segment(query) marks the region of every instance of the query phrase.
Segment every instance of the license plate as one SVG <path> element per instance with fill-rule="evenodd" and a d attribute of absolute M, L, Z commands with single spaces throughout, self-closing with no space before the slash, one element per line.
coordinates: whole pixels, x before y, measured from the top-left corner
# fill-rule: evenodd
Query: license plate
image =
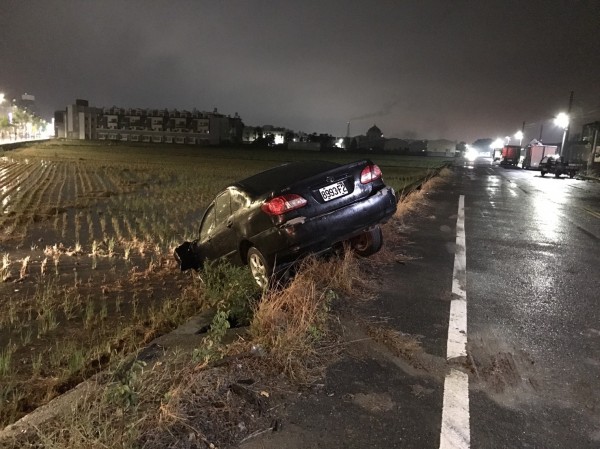
<path fill-rule="evenodd" d="M 343 182 L 338 182 L 319 189 L 319 191 L 324 201 L 329 201 L 333 199 L 341 197 L 348 194 L 348 190 Z"/>

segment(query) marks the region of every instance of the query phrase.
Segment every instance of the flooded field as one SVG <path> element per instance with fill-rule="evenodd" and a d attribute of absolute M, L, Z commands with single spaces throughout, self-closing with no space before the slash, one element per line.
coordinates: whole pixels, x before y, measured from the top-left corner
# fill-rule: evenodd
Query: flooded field
<path fill-rule="evenodd" d="M 345 162 L 362 158 L 355 154 L 299 153 L 258 150 L 187 148 L 168 146 L 131 146 L 50 142 L 0 153 L 0 349 L 0 427 L 10 423 L 162 333 L 166 332 L 205 307 L 201 282 L 191 274 L 179 272 L 172 257 L 173 250 L 181 241 L 195 238 L 202 212 L 216 193 L 229 183 L 288 160 L 319 158 Z M 373 155 L 372 159 L 382 167 L 384 179 L 398 190 L 422 177 L 441 162 L 423 158 Z"/>

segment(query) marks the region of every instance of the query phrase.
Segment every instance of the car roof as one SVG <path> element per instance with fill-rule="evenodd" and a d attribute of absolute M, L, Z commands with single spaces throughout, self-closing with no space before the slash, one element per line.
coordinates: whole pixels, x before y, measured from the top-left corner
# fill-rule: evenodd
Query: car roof
<path fill-rule="evenodd" d="M 300 161 L 287 163 L 261 172 L 233 184 L 233 186 L 240 188 L 255 196 L 264 194 L 274 190 L 278 190 L 295 183 L 303 179 L 334 168 L 340 166 L 340 164 L 328 161 L 312 160 L 307 161 Z"/>

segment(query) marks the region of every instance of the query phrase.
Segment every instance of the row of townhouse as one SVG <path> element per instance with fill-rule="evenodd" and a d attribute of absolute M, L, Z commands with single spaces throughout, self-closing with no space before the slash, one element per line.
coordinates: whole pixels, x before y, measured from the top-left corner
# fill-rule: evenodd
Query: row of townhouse
<path fill-rule="evenodd" d="M 161 109 L 117 108 L 119 107 L 105 108 L 90 107 L 87 100 L 76 100 L 75 104 L 67 106 L 65 111 L 55 111 L 55 137 L 84 140 L 110 140 L 155 143 L 169 143 L 215 145 L 229 143 L 241 143 L 244 125 L 237 112 L 233 117 L 220 114 L 216 109 L 212 112 L 184 111 Z"/>

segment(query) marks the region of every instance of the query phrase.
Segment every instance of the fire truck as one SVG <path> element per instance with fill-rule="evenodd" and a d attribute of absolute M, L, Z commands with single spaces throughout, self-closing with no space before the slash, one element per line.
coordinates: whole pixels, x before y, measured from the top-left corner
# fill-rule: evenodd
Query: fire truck
<path fill-rule="evenodd" d="M 505 145 L 501 151 L 501 158 L 500 165 L 511 166 L 517 166 L 520 160 L 521 152 L 521 146 L 517 145 Z"/>

